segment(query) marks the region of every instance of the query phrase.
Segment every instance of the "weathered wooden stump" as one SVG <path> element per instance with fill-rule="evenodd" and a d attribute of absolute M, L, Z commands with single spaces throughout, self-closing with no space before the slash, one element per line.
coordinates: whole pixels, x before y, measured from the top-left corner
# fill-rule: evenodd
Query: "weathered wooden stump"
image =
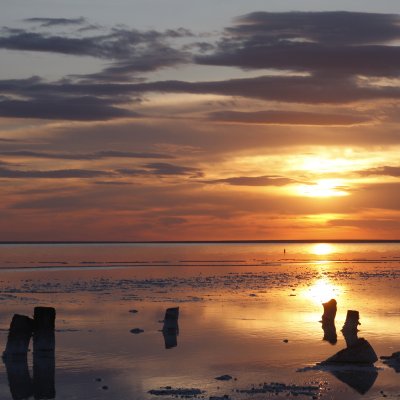
<path fill-rule="evenodd" d="M 348 310 L 347 313 L 346 318 L 342 331 L 352 331 L 350 330 L 357 331 L 358 329 L 358 325 L 360 325 L 359 318 L 359 312 L 354 310 Z"/>
<path fill-rule="evenodd" d="M 179 333 L 178 319 L 179 317 L 179 307 L 172 308 L 168 308 L 165 314 L 164 323 L 162 331 L 164 339 L 166 349 L 172 348 L 177 346 L 177 336 Z"/>
<path fill-rule="evenodd" d="M 34 310 L 33 335 L 33 352 L 55 352 L 55 326 L 56 310 L 52 307 L 35 307 Z"/>
<path fill-rule="evenodd" d="M 332 299 L 327 302 L 322 304 L 324 309 L 324 312 L 322 316 L 322 322 L 334 322 L 337 310 L 337 303 L 335 299 Z"/>
<path fill-rule="evenodd" d="M 4 361 L 6 369 L 8 382 L 11 395 L 13 400 L 20 400 L 27 399 L 31 397 L 33 393 L 33 387 L 31 378 L 29 372 L 27 360 L 27 355 L 25 354 L 14 357 L 8 357 L 4 358 Z"/>
<path fill-rule="evenodd" d="M 11 322 L 6 345 L 5 351 L 3 353 L 3 358 L 7 358 L 15 356 L 26 356 L 27 352 L 28 352 L 30 339 L 32 335 L 33 325 L 33 320 L 27 316 L 16 314 L 14 314 Z"/>

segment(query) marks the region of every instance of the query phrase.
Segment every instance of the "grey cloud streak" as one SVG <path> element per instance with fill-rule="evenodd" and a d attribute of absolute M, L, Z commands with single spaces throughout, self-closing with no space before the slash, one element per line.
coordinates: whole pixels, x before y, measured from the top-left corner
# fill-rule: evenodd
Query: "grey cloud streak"
<path fill-rule="evenodd" d="M 40 24 L 41 27 L 48 27 L 64 25 L 81 25 L 86 23 L 87 22 L 85 18 L 84 17 L 74 18 L 50 18 L 36 17 L 32 17 L 34 18 L 30 18 L 24 19 L 25 22 L 36 23 Z"/>
<path fill-rule="evenodd" d="M 107 120 L 115 118 L 134 117 L 138 117 L 138 114 L 133 111 L 113 106 L 117 99 L 114 100 L 91 96 L 87 96 L 65 97 L 49 95 L 45 95 L 27 100 L 22 100 L 6 99 L 0 100 L 0 116 L 18 118 L 31 118 L 57 120 L 78 120 L 82 121 L 99 120 Z"/>
<path fill-rule="evenodd" d="M 267 124 L 278 124 L 301 125 L 352 125 L 364 123 L 370 121 L 371 117 L 360 115 L 336 114 L 332 114 L 312 112 L 286 111 L 274 110 L 270 110 L 254 112 L 243 112 L 226 110 L 228 111 L 221 111 L 208 114 L 209 118 L 215 121 L 244 123 Z"/>
<path fill-rule="evenodd" d="M 364 176 L 370 176 L 374 175 L 383 176 L 400 177 L 400 166 L 383 166 L 381 167 L 373 168 L 357 172 L 361 175 Z"/>
<path fill-rule="evenodd" d="M 0 151 L 0 156 L 7 157 L 21 157 L 49 159 L 76 160 L 99 160 L 109 158 L 135 158 L 144 159 L 151 158 L 156 159 L 160 158 L 165 159 L 170 159 L 175 157 L 167 154 L 155 153 L 136 152 L 124 151 L 106 150 L 89 153 L 71 153 L 51 152 L 53 153 L 45 152 L 40 152 L 25 150 L 18 150 L 16 151 Z"/>
<path fill-rule="evenodd" d="M 237 186 L 283 186 L 288 185 L 299 182 L 295 180 L 290 178 L 278 176 L 267 176 L 261 176 L 251 177 L 247 176 L 233 177 L 221 179 L 209 180 L 202 182 L 209 184 L 225 184 Z"/>
<path fill-rule="evenodd" d="M 137 168 L 122 168 L 114 170 L 71 169 L 47 170 L 30 170 L 12 169 L 8 167 L 11 165 L 0 161 L 0 178 L 17 179 L 61 179 L 80 178 L 85 179 L 107 177 L 115 178 L 143 176 L 152 176 L 156 177 L 173 176 L 179 176 L 193 178 L 203 177 L 203 172 L 196 168 L 166 163 L 149 163 Z"/>

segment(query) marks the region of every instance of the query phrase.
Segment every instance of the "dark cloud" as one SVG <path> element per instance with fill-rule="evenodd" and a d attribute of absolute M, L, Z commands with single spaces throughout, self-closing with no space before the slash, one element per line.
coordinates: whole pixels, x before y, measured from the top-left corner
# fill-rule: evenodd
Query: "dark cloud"
<path fill-rule="evenodd" d="M 373 168 L 357 172 L 361 175 L 364 176 L 378 175 L 385 176 L 400 177 L 400 167 L 390 166 L 383 166 L 381 167 Z"/>
<path fill-rule="evenodd" d="M 195 177 L 200 177 L 204 175 L 200 170 L 196 168 L 177 165 L 166 163 L 149 163 L 144 166 L 149 169 L 153 174 L 162 175 L 160 176 L 167 175 L 189 175 Z"/>
<path fill-rule="evenodd" d="M 169 30 L 162 32 L 152 30 L 148 31 L 142 31 L 119 28 L 114 28 L 109 32 L 104 34 L 85 37 L 53 35 L 43 32 L 34 32 L 19 29 L 15 30 L 9 29 L 3 30 L 0 39 L 0 49 L 46 52 L 79 56 L 91 56 L 97 58 L 111 60 L 119 60 L 123 65 L 128 64 L 132 71 L 151 71 L 160 67 L 187 61 L 187 53 L 177 49 L 168 44 L 168 40 L 192 35 L 189 31 L 184 29 Z M 118 63 L 115 67 L 121 67 Z"/>
<path fill-rule="evenodd" d="M 228 111 L 221 111 L 208 114 L 210 119 L 215 121 L 244 123 L 267 124 L 309 125 L 352 125 L 364 123 L 370 120 L 370 117 L 359 115 L 337 114 L 330 114 L 311 112 L 282 111 L 276 110 L 272 110 L 253 112 L 243 112 L 226 110 Z"/>
<path fill-rule="evenodd" d="M 163 217 L 158 220 L 162 225 L 171 226 L 179 225 L 187 223 L 188 221 L 187 219 L 180 217 Z"/>
<path fill-rule="evenodd" d="M 201 64 L 231 66 L 260 69 L 268 68 L 314 72 L 320 72 L 332 74 L 398 75 L 400 71 L 400 47 L 388 45 L 400 38 L 400 19 L 399 15 L 350 12 L 296 12 L 278 13 L 256 12 L 238 19 L 237 25 L 226 29 L 225 36 L 218 44 L 217 50 L 212 54 L 197 56 L 196 61 Z"/>
<path fill-rule="evenodd" d="M 112 100 L 105 99 L 99 97 L 87 96 L 65 97 L 48 95 L 44 95 L 37 98 L 33 98 L 28 100 L 21 100 L 9 99 L 0 101 L 0 116 L 4 117 L 21 118 L 31 118 L 57 120 L 79 120 L 83 121 L 98 120 L 107 120 L 115 118 L 132 117 L 137 117 L 138 114 L 129 110 L 116 107 L 112 104 Z"/>
<path fill-rule="evenodd" d="M 166 163 L 149 163 L 137 168 L 121 168 L 114 171 L 110 170 L 67 169 L 53 170 L 19 170 L 8 168 L 11 165 L 16 166 L 16 165 L 0 161 L 0 178 L 18 179 L 21 178 L 54 178 L 58 179 L 69 178 L 77 178 L 122 177 L 145 176 L 154 176 L 158 177 L 171 176 L 187 176 L 191 178 L 198 178 L 203 176 L 203 172 L 196 168 L 177 165 Z M 97 183 L 104 184 L 120 184 L 120 182 L 114 181 L 97 181 Z M 76 158 L 72 157 L 67 159 L 77 159 L 81 160 L 83 158 Z M 22 154 L 29 154 L 29 152 L 22 152 Z M 85 158 L 91 160 L 97 158 Z"/>
<path fill-rule="evenodd" d="M 317 104 L 321 103 L 332 104 L 349 103 L 357 101 L 363 101 L 379 99 L 400 99 L 400 88 L 396 86 L 374 87 L 362 87 L 355 78 L 311 76 L 262 76 L 253 78 L 234 79 L 219 81 L 199 82 L 165 81 L 130 85 L 126 89 L 139 92 L 149 91 L 182 93 L 203 94 L 214 94 L 230 96 L 238 96 L 268 100 L 289 102 Z"/>
<path fill-rule="evenodd" d="M 106 150 L 89 153 L 65 153 L 55 152 L 51 153 L 47 152 L 40 152 L 25 150 L 19 150 L 17 151 L 0 151 L 0 156 L 37 158 L 46 159 L 80 160 L 98 160 L 108 158 L 133 158 L 145 159 L 149 158 L 154 159 L 160 158 L 167 159 L 175 158 L 169 154 L 154 153 L 122 151 Z"/>
<path fill-rule="evenodd" d="M 86 23 L 86 19 L 82 17 L 76 18 L 51 18 L 33 17 L 35 18 L 30 18 L 24 19 L 25 22 L 38 23 L 42 27 L 49 27 L 63 25 L 81 25 Z"/>
<path fill-rule="evenodd" d="M 330 227 L 353 227 L 358 228 L 364 230 L 372 230 L 376 232 L 376 230 L 397 230 L 400 222 L 398 219 L 393 219 L 389 218 L 385 219 L 378 218 L 374 219 L 366 218 L 358 220 L 359 219 L 352 219 L 338 219 L 332 220 L 327 223 Z"/>
<path fill-rule="evenodd" d="M 132 183 L 131 182 L 119 181 L 94 181 L 96 182 L 92 182 L 97 185 L 114 186 L 119 186 L 132 185 Z"/>
<path fill-rule="evenodd" d="M 234 177 L 221 179 L 211 180 L 204 181 L 204 183 L 213 184 L 221 184 L 219 183 L 237 186 L 283 186 L 295 183 L 298 183 L 298 181 L 292 179 L 279 176 L 258 176 L 254 177 L 242 176 L 240 177 Z"/>
<path fill-rule="evenodd" d="M 75 178 L 79 178 L 83 179 L 88 178 L 95 178 L 108 176 L 115 175 L 111 172 L 94 170 L 74 169 L 50 170 L 45 171 L 39 170 L 30 170 L 26 171 L 22 170 L 15 170 L 7 168 L 0 167 L 0 178 L 27 178 L 52 179 Z"/>
<path fill-rule="evenodd" d="M 118 169 L 117 172 L 124 175 L 131 175 L 129 176 L 138 175 L 144 175 L 167 176 L 179 176 L 202 177 L 204 173 L 197 168 L 183 166 L 166 163 L 148 163 L 142 167 L 146 169 L 132 169 L 128 168 Z"/>

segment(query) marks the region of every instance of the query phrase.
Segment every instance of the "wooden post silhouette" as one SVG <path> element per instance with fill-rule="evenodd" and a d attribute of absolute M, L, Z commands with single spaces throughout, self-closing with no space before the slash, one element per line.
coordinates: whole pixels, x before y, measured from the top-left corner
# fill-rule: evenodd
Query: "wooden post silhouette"
<path fill-rule="evenodd" d="M 324 309 L 324 312 L 322 316 L 322 322 L 332 322 L 333 324 L 336 315 L 337 309 L 337 303 L 335 299 L 331 299 L 331 300 L 327 302 L 322 304 Z"/>
<path fill-rule="evenodd" d="M 50 307 L 34 307 L 34 318 L 33 349 L 34 353 L 39 352 L 48 352 L 46 351 L 55 352 L 55 322 L 56 312 L 54 308 Z"/>
<path fill-rule="evenodd" d="M 179 333 L 178 319 L 179 317 L 179 306 L 174 308 L 168 308 L 165 314 L 164 323 L 162 331 L 165 343 L 165 348 L 167 349 L 172 348 L 177 346 L 177 336 Z"/>
<path fill-rule="evenodd" d="M 55 326 L 56 310 L 51 307 L 35 307 L 34 312 L 33 352 L 33 390 L 35 399 L 54 399 L 56 395 L 55 388 Z"/>
<path fill-rule="evenodd" d="M 9 331 L 5 350 L 3 354 L 3 358 L 6 358 L 14 356 L 26 356 L 29 348 L 30 339 L 32 335 L 33 325 L 33 320 L 27 316 L 16 314 L 14 314 L 11 322 Z"/>

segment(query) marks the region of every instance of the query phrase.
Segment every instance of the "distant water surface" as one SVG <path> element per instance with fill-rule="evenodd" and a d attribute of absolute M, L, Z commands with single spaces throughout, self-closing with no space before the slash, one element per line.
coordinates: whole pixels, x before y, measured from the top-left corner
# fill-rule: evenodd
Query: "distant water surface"
<path fill-rule="evenodd" d="M 311 399 L 313 395 L 323 399 L 378 399 L 384 394 L 389 398 L 400 398 L 399 372 L 379 361 L 374 369 L 315 369 L 315 365 L 346 346 L 341 330 L 348 310 L 359 310 L 360 316 L 359 337 L 366 337 L 380 357 L 400 350 L 400 243 L 215 243 L 187 244 L 64 244 L 0 245 L 0 350 L 5 347 L 10 320 L 14 312 L 31 316 L 36 305 L 54 306 L 57 310 L 55 363 L 45 364 L 41 376 L 30 353 L 26 364 L 14 369 L 0 363 L 0 400 L 15 399 L 16 388 L 25 389 L 29 399 L 35 398 L 34 388 L 54 390 L 56 400 L 79 399 L 169 399 L 173 396 L 156 396 L 148 392 L 163 387 L 201 389 L 205 398 L 228 395 L 231 400 L 277 398 Z M 322 302 L 334 297 L 338 303 L 335 331 L 324 332 L 321 324 Z M 180 307 L 179 331 L 166 336 L 161 331 L 165 308 Z M 263 387 L 264 383 L 279 382 L 281 392 L 249 393 L 252 387 Z M 231 375 L 233 380 L 219 381 L 214 378 L 226 374 Z M 303 393 L 301 387 L 314 387 L 311 392 Z M 141 333 L 130 333 L 135 328 L 142 329 Z"/>

